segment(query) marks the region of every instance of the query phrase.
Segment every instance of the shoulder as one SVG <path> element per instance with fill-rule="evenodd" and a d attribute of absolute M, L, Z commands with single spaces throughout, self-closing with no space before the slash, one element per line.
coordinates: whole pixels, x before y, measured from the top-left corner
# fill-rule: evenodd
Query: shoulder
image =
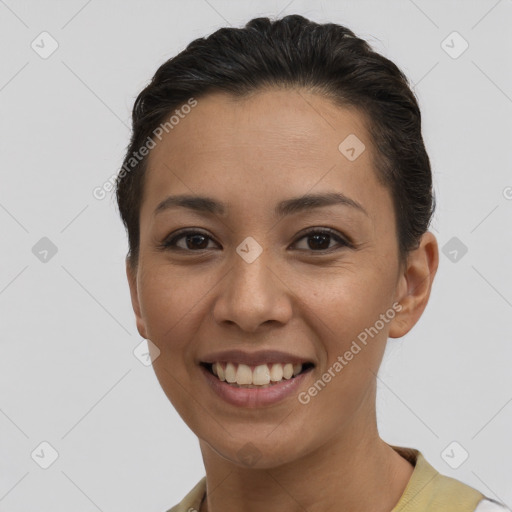
<path fill-rule="evenodd" d="M 206 477 L 204 476 L 182 500 L 182 501 L 167 511 L 168 512 L 196 512 L 200 509 L 202 501 L 206 491 Z"/>
<path fill-rule="evenodd" d="M 417 510 L 441 511 L 458 510 L 466 512 L 512 512 L 501 504 L 489 498 L 478 490 L 461 481 L 440 473 L 430 464 L 419 450 L 391 445 L 398 453 L 411 462 L 415 468 L 401 498 L 392 512 L 403 512 Z"/>
<path fill-rule="evenodd" d="M 474 512 L 511 512 L 510 509 L 499 503 L 493 500 L 488 498 L 484 498 L 483 500 L 479 502 Z"/>

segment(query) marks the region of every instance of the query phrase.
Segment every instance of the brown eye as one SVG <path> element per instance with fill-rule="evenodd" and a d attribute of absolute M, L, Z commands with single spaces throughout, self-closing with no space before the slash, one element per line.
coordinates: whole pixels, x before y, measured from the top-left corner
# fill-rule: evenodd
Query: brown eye
<path fill-rule="evenodd" d="M 307 250 L 315 252 L 326 251 L 333 249 L 332 242 L 335 241 L 340 247 L 348 247 L 352 245 L 346 241 L 346 240 L 333 230 L 327 229 L 321 229 L 323 230 L 316 229 L 308 232 L 299 239 L 295 244 L 299 241 L 305 239 L 307 240 L 305 248 L 300 248 L 300 250 Z"/>
<path fill-rule="evenodd" d="M 318 252 L 335 250 L 336 248 L 353 247 L 352 244 L 345 239 L 337 232 L 333 230 L 324 228 L 311 230 L 298 239 L 294 245 L 297 245 L 299 241 L 306 240 L 306 246 L 298 249 L 302 251 Z M 210 241 L 217 243 L 208 235 L 200 231 L 183 231 L 170 237 L 163 242 L 159 247 L 164 250 L 179 250 L 193 252 L 205 251 L 209 249 L 208 245 Z"/>
<path fill-rule="evenodd" d="M 175 249 L 189 251 L 199 251 L 208 249 L 208 242 L 214 240 L 203 232 L 195 231 L 184 231 L 164 241 L 161 245 L 161 249 Z M 178 243 L 183 239 L 185 241 L 180 244 Z"/>

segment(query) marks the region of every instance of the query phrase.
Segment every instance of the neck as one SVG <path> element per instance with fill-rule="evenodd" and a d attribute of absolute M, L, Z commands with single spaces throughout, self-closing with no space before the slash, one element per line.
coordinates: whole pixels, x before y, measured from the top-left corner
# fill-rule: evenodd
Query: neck
<path fill-rule="evenodd" d="M 204 441 L 200 441 L 206 472 L 208 494 L 201 508 L 201 512 L 232 512 L 242 510 L 246 512 L 261 512 L 271 510 L 283 512 L 320 512 L 342 511 L 359 512 L 390 512 L 401 497 L 412 474 L 414 467 L 379 437 L 375 423 L 370 429 L 367 422 L 365 428 L 354 424 L 349 432 L 344 431 L 307 455 L 284 464 L 266 469 L 248 469 L 219 456 Z"/>

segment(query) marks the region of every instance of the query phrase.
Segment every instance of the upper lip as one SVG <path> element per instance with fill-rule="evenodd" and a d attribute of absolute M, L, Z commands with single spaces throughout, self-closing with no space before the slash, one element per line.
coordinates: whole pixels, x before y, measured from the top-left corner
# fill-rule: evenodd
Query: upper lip
<path fill-rule="evenodd" d="M 240 363 L 251 366 L 255 366 L 268 363 L 280 363 L 284 364 L 289 363 L 295 364 L 302 363 L 314 363 L 308 358 L 276 350 L 262 350 L 253 352 L 249 352 L 233 349 L 231 350 L 222 351 L 206 354 L 200 358 L 200 362 L 205 363 L 225 362 Z"/>

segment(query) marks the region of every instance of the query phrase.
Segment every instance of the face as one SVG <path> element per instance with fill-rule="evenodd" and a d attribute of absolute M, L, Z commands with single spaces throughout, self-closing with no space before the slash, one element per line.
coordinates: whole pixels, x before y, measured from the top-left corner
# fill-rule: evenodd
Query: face
<path fill-rule="evenodd" d="M 140 248 L 138 268 L 128 275 L 138 331 L 160 351 L 153 364 L 158 380 L 172 404 L 203 445 L 230 462 L 241 464 L 245 450 L 257 452 L 255 467 L 270 467 L 298 459 L 331 442 L 365 431 L 375 420 L 375 380 L 388 336 L 401 336 L 413 326 L 425 304 L 406 305 L 411 283 L 400 269 L 393 205 L 390 193 L 377 179 L 373 163 L 375 155 L 362 115 L 355 110 L 337 107 L 323 97 L 303 91 L 266 90 L 240 100 L 219 92 L 199 99 L 197 105 L 151 150 L 140 216 Z M 246 364 L 262 374 L 275 363 L 303 363 L 303 373 L 265 388 L 238 388 L 219 379 L 203 363 Z M 168 200 L 183 195 L 208 198 L 211 202 Z M 352 145 L 338 147 L 352 133 Z"/>

